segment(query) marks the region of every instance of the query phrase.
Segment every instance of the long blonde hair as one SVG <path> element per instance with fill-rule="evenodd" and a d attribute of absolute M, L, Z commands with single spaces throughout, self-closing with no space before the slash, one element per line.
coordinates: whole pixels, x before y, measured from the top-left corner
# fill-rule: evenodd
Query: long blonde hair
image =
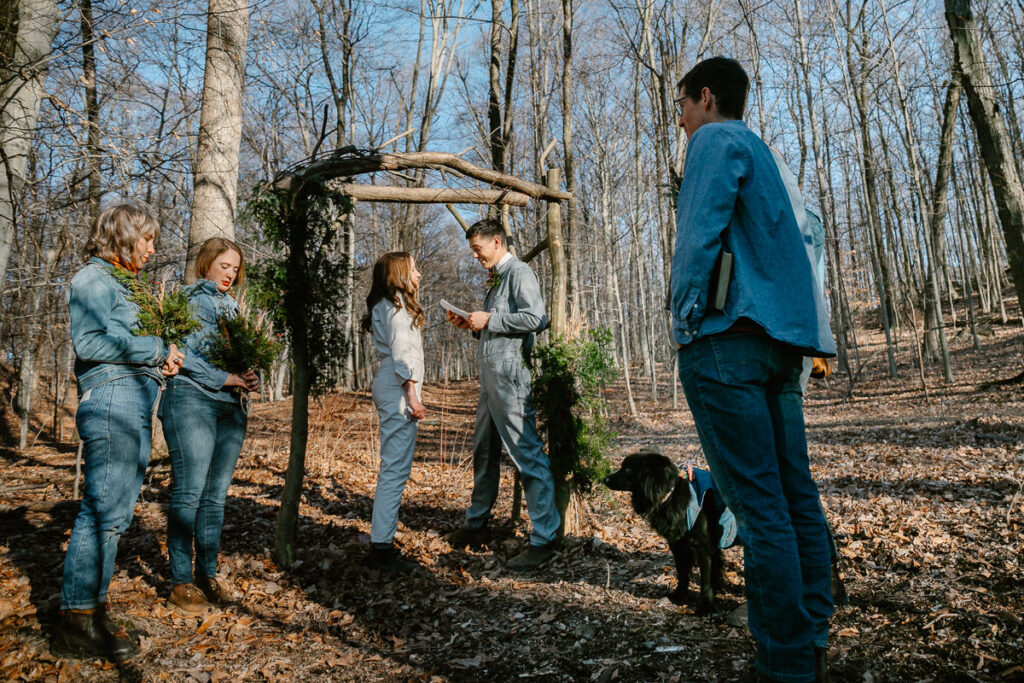
<path fill-rule="evenodd" d="M 372 310 L 381 299 L 387 299 L 397 308 L 404 306 L 411 317 L 416 328 L 423 328 L 425 316 L 417 300 L 417 289 L 412 280 L 412 255 L 407 252 L 389 252 L 380 257 L 374 265 L 371 287 L 366 299 L 367 311 L 360 324 L 364 332 L 370 332 L 372 325 Z"/>
<path fill-rule="evenodd" d="M 194 266 L 196 279 L 201 279 L 205 278 L 216 258 L 227 251 L 235 251 L 239 256 L 239 268 L 232 288 L 242 289 L 245 280 L 244 261 L 244 256 L 240 246 L 235 242 L 226 238 L 214 237 L 206 240 L 200 247 Z"/>
<path fill-rule="evenodd" d="M 95 256 L 112 263 L 118 263 L 129 268 L 138 268 L 135 259 L 135 246 L 140 239 L 155 239 L 159 233 L 159 225 L 151 213 L 140 205 L 129 203 L 123 203 L 106 209 L 101 212 L 91 227 L 89 236 L 83 252 L 83 261 Z"/>

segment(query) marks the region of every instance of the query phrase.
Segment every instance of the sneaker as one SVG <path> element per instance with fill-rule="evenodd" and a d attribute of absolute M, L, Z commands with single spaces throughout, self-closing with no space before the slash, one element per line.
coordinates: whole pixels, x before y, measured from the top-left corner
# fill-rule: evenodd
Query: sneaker
<path fill-rule="evenodd" d="M 195 587 L 199 589 L 204 595 L 207 601 L 214 605 L 221 606 L 231 604 L 233 601 L 226 589 L 214 578 L 209 578 L 202 576 L 198 576 L 195 581 Z"/>
<path fill-rule="evenodd" d="M 462 527 L 448 535 L 447 540 L 450 545 L 454 548 L 461 549 L 467 547 L 474 549 L 478 549 L 483 547 L 491 541 L 491 534 L 490 530 L 486 524 L 476 528 L 467 526 Z"/>
<path fill-rule="evenodd" d="M 206 600 L 204 593 L 197 588 L 195 584 L 191 583 L 185 584 L 178 584 L 173 587 L 168 599 L 169 602 L 185 612 L 192 613 L 200 612 L 211 606 Z"/>
<path fill-rule="evenodd" d="M 516 570 L 527 570 L 537 568 L 550 560 L 556 552 L 556 542 L 551 542 L 544 545 L 535 546 L 531 545 L 526 550 L 512 558 L 505 565 L 507 569 Z"/>
<path fill-rule="evenodd" d="M 407 559 L 391 544 L 372 544 L 367 559 L 368 566 L 381 571 L 397 573 L 411 573 L 421 565 Z"/>
<path fill-rule="evenodd" d="M 116 662 L 122 662 L 137 654 L 138 648 L 122 627 L 104 617 L 106 611 L 90 610 L 62 610 L 52 646 L 52 650 L 55 656 L 85 658 L 101 657 Z M 114 629 L 108 628 L 107 622 L 114 625 Z"/>

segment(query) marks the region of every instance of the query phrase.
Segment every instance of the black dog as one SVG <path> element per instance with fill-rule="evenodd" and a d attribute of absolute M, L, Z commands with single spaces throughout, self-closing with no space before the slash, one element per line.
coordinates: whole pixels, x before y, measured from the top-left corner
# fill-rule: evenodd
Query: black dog
<path fill-rule="evenodd" d="M 720 545 L 723 534 L 721 518 L 725 508 L 719 497 L 711 489 L 694 504 L 700 509 L 695 519 L 689 522 L 687 512 L 693 493 L 689 481 L 681 476 L 676 466 L 666 457 L 655 451 L 646 451 L 629 455 L 623 461 L 620 469 L 605 478 L 604 483 L 609 489 L 630 492 L 633 510 L 646 519 L 656 533 L 667 540 L 675 561 L 677 573 L 677 587 L 668 597 L 674 604 L 682 604 L 687 601 L 691 568 L 695 557 L 700 571 L 700 591 L 696 613 L 702 616 L 712 613 L 715 590 L 720 591 L 724 584 L 722 551 Z"/>
<path fill-rule="evenodd" d="M 682 604 L 687 600 L 691 567 L 695 556 L 701 575 L 697 615 L 711 614 L 715 591 L 720 591 L 724 585 L 722 547 L 741 542 L 733 538 L 735 531 L 723 502 L 707 484 L 692 486 L 670 460 L 656 451 L 644 451 L 626 456 L 620 469 L 605 478 L 604 483 L 609 489 L 631 492 L 633 509 L 648 521 L 653 530 L 668 541 L 676 564 L 678 583 L 669 598 L 674 604 Z M 838 570 L 838 560 L 831 524 L 827 520 L 832 567 L 831 576 L 831 592 L 836 605 L 849 605 L 849 598 Z M 698 479 L 710 480 L 710 474 L 705 470 L 694 470 Z M 695 493 L 700 499 L 691 501 Z M 694 508 L 700 511 L 694 516 Z M 727 542 L 722 544 L 723 534 Z M 724 519 L 728 528 L 723 528 Z"/>

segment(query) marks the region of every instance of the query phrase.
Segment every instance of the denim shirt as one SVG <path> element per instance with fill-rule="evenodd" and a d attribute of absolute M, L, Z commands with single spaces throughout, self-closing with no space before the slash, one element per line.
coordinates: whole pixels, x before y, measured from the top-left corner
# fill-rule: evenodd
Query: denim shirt
<path fill-rule="evenodd" d="M 675 342 L 682 345 L 726 330 L 742 317 L 753 321 L 774 339 L 797 347 L 807 356 L 834 356 L 836 352 L 821 290 L 812 271 L 810 234 L 802 235 L 788 193 L 769 147 L 739 119 L 702 125 L 688 143 L 684 174 L 677 202 L 677 233 L 671 273 L 671 307 Z M 711 277 L 718 255 L 724 249 L 733 254 L 733 268 L 723 311 L 708 308 L 708 294 Z"/>
<path fill-rule="evenodd" d="M 128 300 L 129 292 L 112 274 L 113 264 L 97 257 L 91 257 L 83 268 L 73 277 L 67 298 L 70 311 L 71 333 L 73 345 L 76 354 L 75 367 L 79 396 L 99 385 L 125 376 L 145 374 L 162 383 L 165 377 L 158 370 L 168 356 L 169 350 L 160 338 L 153 336 L 136 336 L 132 331 L 138 321 L 138 306 Z"/>
<path fill-rule="evenodd" d="M 194 284 L 184 289 L 201 323 L 200 328 L 188 335 L 184 341 L 186 352 L 184 363 L 174 381 L 184 381 L 199 389 L 210 398 L 226 402 L 236 403 L 240 400 L 238 392 L 223 386 L 230 373 L 212 366 L 207 357 L 210 338 L 218 332 L 216 324 L 218 317 L 238 315 L 238 303 L 226 292 L 219 292 L 216 283 L 201 278 Z"/>
<path fill-rule="evenodd" d="M 547 323 L 544 301 L 537 276 L 529 265 L 512 256 L 494 268 L 501 280 L 487 292 L 483 309 L 491 314 L 486 328 L 479 333 L 481 360 L 503 360 L 511 358 L 522 358 L 523 352 L 532 349 L 536 333 L 544 329 Z"/>

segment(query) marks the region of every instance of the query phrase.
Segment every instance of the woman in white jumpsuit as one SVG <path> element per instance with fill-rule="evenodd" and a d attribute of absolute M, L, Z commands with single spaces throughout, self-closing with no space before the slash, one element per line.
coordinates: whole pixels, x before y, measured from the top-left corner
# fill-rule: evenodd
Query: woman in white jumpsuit
<path fill-rule="evenodd" d="M 424 418 L 425 410 L 420 395 L 424 372 L 424 361 L 420 331 L 424 322 L 424 314 L 416 299 L 420 274 L 411 255 L 406 252 L 391 252 L 380 257 L 374 267 L 371 288 L 366 300 L 367 312 L 362 321 L 362 330 L 372 333 L 372 341 L 380 363 L 373 385 L 372 396 L 380 418 L 380 467 L 372 511 L 369 566 L 386 571 L 406 572 L 416 568 L 416 564 L 402 557 L 393 544 L 402 494 L 411 470 L 418 420 Z"/>

